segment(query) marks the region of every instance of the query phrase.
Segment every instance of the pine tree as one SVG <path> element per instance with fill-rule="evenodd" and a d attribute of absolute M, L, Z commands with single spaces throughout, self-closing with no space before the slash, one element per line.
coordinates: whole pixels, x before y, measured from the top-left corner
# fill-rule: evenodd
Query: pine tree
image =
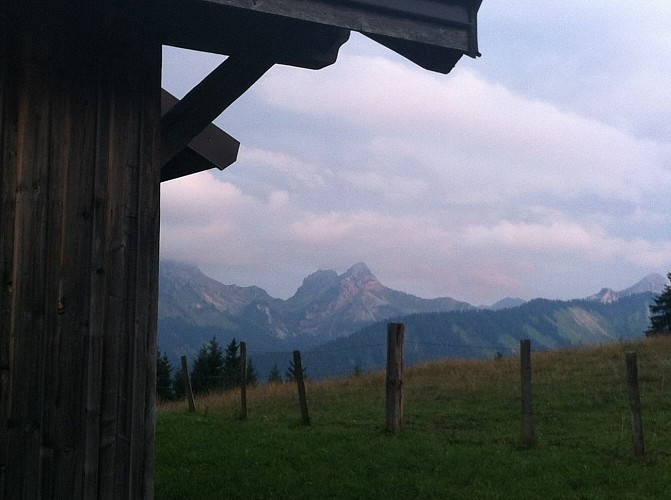
<path fill-rule="evenodd" d="M 667 284 L 660 295 L 654 299 L 654 304 L 649 305 L 650 317 L 650 324 L 648 328 L 645 332 L 645 336 L 671 335 L 671 287 Z M 666 277 L 671 281 L 671 272 L 669 272 Z"/>
<path fill-rule="evenodd" d="M 240 357 L 238 353 L 239 345 L 234 337 L 226 348 L 223 364 L 223 383 L 224 389 L 231 389 L 240 386 Z"/>
<path fill-rule="evenodd" d="M 276 363 L 274 365 L 269 374 L 268 379 L 267 378 L 268 383 L 282 383 L 283 381 L 280 371 Z"/>
<path fill-rule="evenodd" d="M 224 372 L 224 355 L 214 336 L 210 341 L 201 348 L 194 362 L 191 374 L 191 382 L 193 393 L 200 393 L 209 392 L 222 387 L 222 379 Z"/>
<path fill-rule="evenodd" d="M 258 375 L 250 357 L 247 363 L 246 383 L 251 386 L 256 386 L 258 382 Z"/>
<path fill-rule="evenodd" d="M 176 370 L 172 379 L 172 387 L 175 400 L 176 399 L 180 399 L 184 397 L 186 392 L 184 380 L 181 368 L 180 370 Z"/>
<path fill-rule="evenodd" d="M 175 398 L 173 389 L 172 372 L 172 368 L 170 360 L 166 354 L 160 355 L 157 356 L 156 377 L 156 393 L 158 401 L 168 401 Z"/>
<path fill-rule="evenodd" d="M 285 377 L 286 381 L 290 382 L 295 381 L 296 377 L 296 370 L 295 365 L 293 360 L 291 360 L 289 365 L 285 373 Z M 308 380 L 307 369 L 304 365 L 302 368 L 303 378 L 304 380 Z"/>

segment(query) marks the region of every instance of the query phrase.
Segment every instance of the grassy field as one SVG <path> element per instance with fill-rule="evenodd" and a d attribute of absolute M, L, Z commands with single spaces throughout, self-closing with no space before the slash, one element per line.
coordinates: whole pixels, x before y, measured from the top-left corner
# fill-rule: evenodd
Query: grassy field
<path fill-rule="evenodd" d="M 279 498 L 283 499 L 372 498 L 396 499 L 455 498 L 605 498 L 667 498 L 671 489 L 671 339 L 651 339 L 636 343 L 622 343 L 599 348 L 532 354 L 535 423 L 539 443 L 532 450 L 520 447 L 521 425 L 519 360 L 515 358 L 486 361 L 448 361 L 406 369 L 404 380 L 405 421 L 400 437 L 384 433 L 384 374 L 374 373 L 342 380 L 307 384 L 312 426 L 301 425 L 295 386 L 286 384 L 249 390 L 249 418 L 245 421 L 238 419 L 239 397 L 235 394 L 213 395 L 197 400 L 198 412 L 189 414 L 184 403 L 161 406 L 157 419 L 156 499 Z M 626 384 L 625 352 L 638 352 L 646 450 L 644 458 L 633 457 Z"/>

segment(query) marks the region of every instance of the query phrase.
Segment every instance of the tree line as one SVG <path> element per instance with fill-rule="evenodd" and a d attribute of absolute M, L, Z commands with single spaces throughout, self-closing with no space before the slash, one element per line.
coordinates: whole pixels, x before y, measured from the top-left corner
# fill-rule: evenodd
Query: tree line
<path fill-rule="evenodd" d="M 214 337 L 201 347 L 189 371 L 190 380 L 193 392 L 199 394 L 228 390 L 240 387 L 241 383 L 241 367 L 240 346 L 234 337 L 224 350 Z M 174 369 L 168 355 L 164 353 L 157 356 L 157 371 L 156 384 L 157 400 L 162 401 L 169 401 L 182 398 L 185 394 L 184 380 L 180 369 Z M 255 386 L 258 382 L 258 375 L 250 357 L 247 361 L 246 380 L 247 385 Z M 267 383 L 283 383 L 283 379 L 279 368 L 275 363 L 267 378 Z M 292 360 L 285 372 L 285 379 L 289 381 L 295 379 L 295 368 Z M 304 366 L 302 374 L 306 377 L 306 371 Z"/>
<path fill-rule="evenodd" d="M 661 293 L 649 307 L 650 317 L 650 324 L 648 328 L 645 332 L 646 336 L 671 335 L 671 287 L 667 283 L 664 287 Z M 666 277 L 671 281 L 671 272 L 669 272 Z"/>

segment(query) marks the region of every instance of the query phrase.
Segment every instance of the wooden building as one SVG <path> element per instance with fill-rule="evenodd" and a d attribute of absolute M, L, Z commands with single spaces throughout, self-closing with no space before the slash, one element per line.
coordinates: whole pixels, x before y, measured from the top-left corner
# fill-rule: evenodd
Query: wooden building
<path fill-rule="evenodd" d="M 351 30 L 359 31 L 429 70 L 448 73 L 462 55 L 477 56 L 476 16 L 481 0 L 75 0 L 1 0 L 0 15 L 0 499 L 153 498 L 157 299 L 158 300 L 159 182 L 215 166 L 222 168 L 236 159 L 237 142 L 209 123 L 276 63 L 316 69 L 332 64 Z M 164 102 L 165 115 L 161 113 L 161 44 L 229 55 L 226 61 L 179 103 Z"/>

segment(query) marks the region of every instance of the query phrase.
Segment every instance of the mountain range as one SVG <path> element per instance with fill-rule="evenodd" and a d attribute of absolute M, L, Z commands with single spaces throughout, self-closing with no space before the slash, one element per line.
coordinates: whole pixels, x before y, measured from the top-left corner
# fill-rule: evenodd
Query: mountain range
<path fill-rule="evenodd" d="M 406 351 L 406 362 L 411 363 L 444 357 L 487 357 L 510 354 L 515 351 L 520 338 L 531 338 L 536 350 L 589 344 L 641 337 L 648 323 L 647 307 L 663 288 L 666 279 L 653 273 L 626 290 L 616 291 L 606 288 L 586 298 L 567 301 L 504 299 L 487 308 L 479 307 L 448 297 L 424 299 L 384 287 L 363 262 L 356 264 L 340 275 L 331 270 L 320 270 L 306 277 L 294 295 L 286 300 L 274 298 L 257 286 L 226 285 L 206 276 L 195 265 L 165 260 L 160 267 L 159 316 L 159 349 L 175 361 L 182 353 L 193 358 L 202 345 L 214 336 L 224 345 L 233 338 L 246 341 L 262 379 L 275 363 L 280 367 L 289 363 L 291 350 L 301 349 L 314 377 L 321 377 L 379 368 L 384 361 L 386 323 L 391 320 L 405 323 L 409 345 Z"/>
<path fill-rule="evenodd" d="M 242 287 L 234 285 L 225 285 L 206 276 L 194 265 L 171 261 L 161 262 L 159 277 L 159 335 L 161 349 L 171 353 L 176 350 L 186 354 L 193 354 L 206 341 L 213 336 L 242 339 L 262 350 L 303 349 L 351 334 L 361 328 L 389 317 L 416 313 L 472 309 L 471 305 L 448 297 L 431 299 L 424 299 L 383 286 L 364 263 L 357 263 L 340 276 L 333 270 L 320 270 L 305 278 L 295 294 L 286 300 L 271 297 L 267 292 L 256 286 Z"/>

